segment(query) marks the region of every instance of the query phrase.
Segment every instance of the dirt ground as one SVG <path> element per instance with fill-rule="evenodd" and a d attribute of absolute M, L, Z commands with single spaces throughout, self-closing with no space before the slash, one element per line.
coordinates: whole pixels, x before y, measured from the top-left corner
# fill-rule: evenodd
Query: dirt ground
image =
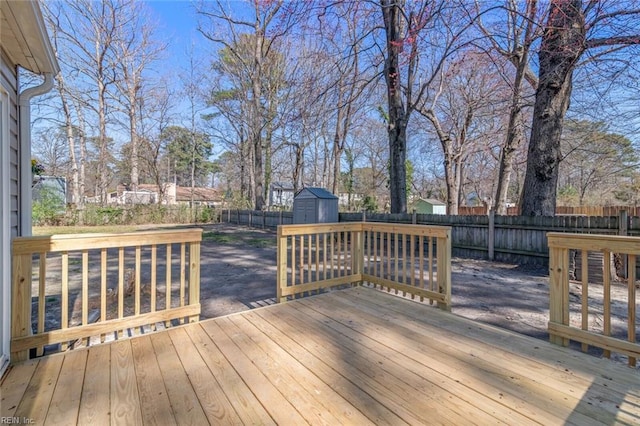
<path fill-rule="evenodd" d="M 275 302 L 276 290 L 276 245 L 274 232 L 226 224 L 219 224 L 205 227 L 205 241 L 202 245 L 201 294 L 203 316 L 208 318 L 224 315 Z M 462 316 L 507 328 L 539 338 L 546 338 L 546 324 L 548 320 L 548 277 L 546 269 L 525 267 L 473 259 L 452 258 L 452 300 L 453 312 Z"/>
<path fill-rule="evenodd" d="M 224 315 L 274 303 L 276 294 L 276 244 L 274 231 L 247 228 L 229 224 L 217 224 L 205 227 L 205 241 L 202 246 L 201 292 L 202 316 L 206 318 Z M 452 260 L 452 312 L 470 319 L 494 325 L 537 338 L 548 340 L 547 325 L 549 312 L 548 269 L 540 267 L 522 266 L 475 259 L 454 258 Z M 624 305 L 626 286 L 612 286 L 613 313 L 615 317 L 617 306 L 622 311 L 626 309 Z M 580 286 L 572 282 L 570 293 L 572 310 L 579 310 Z M 598 289 L 590 289 L 590 299 L 599 300 Z M 593 321 L 597 327 L 602 316 L 595 313 Z M 614 355 L 614 360 L 626 363 L 626 358 Z M 602 354 L 595 348 L 591 354 L 598 356 Z M 614 317 L 614 331 L 618 320 Z M 597 304 L 593 309 L 598 310 Z"/>

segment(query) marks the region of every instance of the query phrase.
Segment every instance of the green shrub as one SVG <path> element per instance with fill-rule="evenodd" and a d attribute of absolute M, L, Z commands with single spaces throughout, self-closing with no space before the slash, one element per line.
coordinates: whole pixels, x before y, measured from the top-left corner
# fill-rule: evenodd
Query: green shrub
<path fill-rule="evenodd" d="M 38 226 L 51 225 L 59 225 L 64 217 L 65 215 L 65 200 L 58 192 L 52 188 L 44 186 L 38 192 L 38 198 L 32 202 L 32 216 L 33 224 Z"/>

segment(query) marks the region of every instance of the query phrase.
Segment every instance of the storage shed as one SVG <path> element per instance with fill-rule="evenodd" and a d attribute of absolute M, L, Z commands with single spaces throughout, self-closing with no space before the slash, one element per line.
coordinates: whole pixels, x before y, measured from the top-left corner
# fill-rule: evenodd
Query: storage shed
<path fill-rule="evenodd" d="M 338 197 L 325 189 L 309 187 L 303 189 L 295 196 L 293 204 L 293 224 L 330 223 L 338 222 Z"/>
<path fill-rule="evenodd" d="M 413 204 L 413 209 L 415 209 L 417 214 L 437 214 L 446 215 L 446 204 L 441 201 L 433 199 L 426 199 L 420 198 Z"/>

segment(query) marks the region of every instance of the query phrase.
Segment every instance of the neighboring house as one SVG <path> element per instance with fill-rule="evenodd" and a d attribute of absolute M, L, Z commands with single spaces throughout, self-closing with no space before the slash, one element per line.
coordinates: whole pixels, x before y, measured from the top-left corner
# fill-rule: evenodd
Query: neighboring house
<path fill-rule="evenodd" d="M 0 354 L 0 376 L 9 363 L 11 280 L 11 241 L 14 237 L 31 235 L 31 188 L 32 182 L 31 165 L 30 114 L 30 98 L 47 93 L 53 87 L 53 78 L 59 69 L 46 29 L 38 1 L 9 1 L 1 0 L 0 6 L 0 208 Z M 18 70 L 19 66 L 44 77 L 44 82 L 40 85 L 19 91 L 18 82 Z"/>
<path fill-rule="evenodd" d="M 153 204 L 158 203 L 166 205 L 189 205 L 192 200 L 192 188 L 179 186 L 172 183 L 163 184 L 164 190 L 161 195 L 158 185 L 150 184 L 140 184 L 136 190 L 124 185 L 118 185 L 115 191 L 108 194 L 107 202 L 110 204 Z M 193 201 L 195 205 L 221 206 L 223 202 L 223 196 L 219 191 L 213 188 L 195 187 L 193 190 Z"/>
<path fill-rule="evenodd" d="M 364 198 L 363 194 L 355 193 L 350 194 L 345 192 L 338 193 L 339 206 L 347 208 L 361 202 Z"/>
<path fill-rule="evenodd" d="M 446 215 L 446 203 L 435 199 L 428 199 L 418 198 L 413 204 L 413 209 L 419 214 L 437 214 Z"/>
<path fill-rule="evenodd" d="M 292 208 L 295 194 L 294 188 L 292 184 L 277 182 L 275 182 L 270 185 L 269 200 L 269 207 Z"/>

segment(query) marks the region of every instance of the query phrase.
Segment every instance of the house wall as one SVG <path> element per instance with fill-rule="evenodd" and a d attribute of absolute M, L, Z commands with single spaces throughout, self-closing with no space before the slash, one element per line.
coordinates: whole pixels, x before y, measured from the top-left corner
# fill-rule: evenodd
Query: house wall
<path fill-rule="evenodd" d="M 0 48 L 0 377 L 5 370 L 9 362 L 10 339 L 11 261 L 11 239 L 19 234 L 19 153 L 18 129 L 17 82 L 16 68 Z"/>
<path fill-rule="evenodd" d="M 18 128 L 17 84 L 17 79 L 16 68 L 11 65 L 7 56 L 2 52 L 0 52 L 0 83 L 9 95 L 9 171 L 10 179 L 9 183 L 11 238 L 20 234 L 19 225 L 19 166 L 20 160 L 19 151 Z"/>

